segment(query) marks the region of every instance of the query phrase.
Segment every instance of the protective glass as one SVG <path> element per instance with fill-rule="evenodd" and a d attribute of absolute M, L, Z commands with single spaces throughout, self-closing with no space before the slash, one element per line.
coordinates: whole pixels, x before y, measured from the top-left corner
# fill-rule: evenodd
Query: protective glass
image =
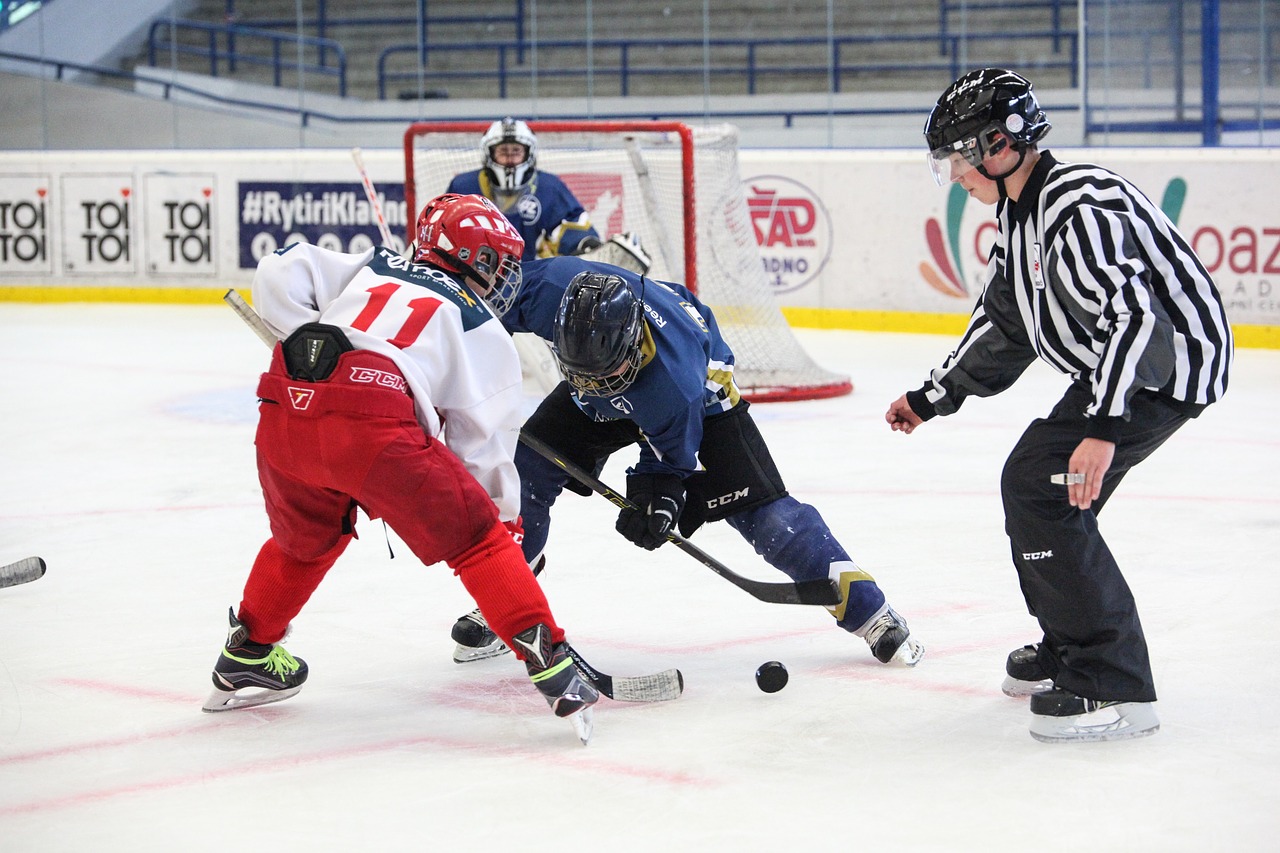
<path fill-rule="evenodd" d="M 931 173 L 937 185 L 945 187 L 950 183 L 957 181 L 981 164 L 984 156 L 983 146 L 979 143 L 979 135 L 973 135 L 939 147 L 929 152 L 928 161 Z"/>
<path fill-rule="evenodd" d="M 992 153 L 997 139 L 1003 139 L 1003 128 L 997 123 L 990 123 L 974 134 L 963 137 L 954 142 L 937 147 L 929 152 L 928 161 L 935 183 L 939 186 L 945 186 L 962 178 L 974 169 L 980 166 L 987 155 Z"/>

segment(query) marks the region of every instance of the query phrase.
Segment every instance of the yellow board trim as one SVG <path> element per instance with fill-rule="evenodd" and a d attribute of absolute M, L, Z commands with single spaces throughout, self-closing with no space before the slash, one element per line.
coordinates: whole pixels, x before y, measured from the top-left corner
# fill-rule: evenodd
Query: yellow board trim
<path fill-rule="evenodd" d="M 936 313 L 804 308 L 783 308 L 782 312 L 790 325 L 799 328 L 893 332 L 931 334 L 961 334 L 966 327 L 969 315 Z M 1247 348 L 1280 349 L 1280 326 L 1232 324 L 1236 347 Z"/>
<path fill-rule="evenodd" d="M 790 325 L 799 328 L 958 335 L 966 328 L 968 314 L 786 307 L 781 310 Z M 214 304 L 220 302 L 227 288 L 194 288 L 39 286 L 0 286 L 0 302 L 60 303 L 89 302 L 184 304 Z M 1232 328 L 1237 346 L 1244 348 L 1280 349 L 1280 325 L 1233 324 Z M 236 288 L 248 299 L 248 288 Z"/>

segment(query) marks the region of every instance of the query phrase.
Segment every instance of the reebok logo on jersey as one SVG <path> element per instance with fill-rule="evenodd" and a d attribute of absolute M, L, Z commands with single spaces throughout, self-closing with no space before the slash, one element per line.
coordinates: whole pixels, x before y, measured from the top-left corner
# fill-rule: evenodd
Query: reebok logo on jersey
<path fill-rule="evenodd" d="M 293 408 L 302 411 L 306 410 L 309 406 L 314 396 L 314 389 L 301 388 L 292 386 L 288 386 L 288 390 Z"/>
<path fill-rule="evenodd" d="M 372 384 L 407 393 L 407 384 L 404 378 L 397 373 L 365 367 L 356 366 L 351 368 L 350 381 L 355 383 Z"/>
<path fill-rule="evenodd" d="M 1047 551 L 1027 552 L 1022 552 L 1022 558 L 1027 561 L 1034 561 L 1044 559 L 1052 558 L 1053 554 L 1052 550 L 1045 550 Z"/>

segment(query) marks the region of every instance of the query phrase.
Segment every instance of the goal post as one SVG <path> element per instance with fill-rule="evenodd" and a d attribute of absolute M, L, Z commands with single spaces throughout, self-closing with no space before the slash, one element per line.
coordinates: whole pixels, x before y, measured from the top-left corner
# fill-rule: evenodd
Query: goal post
<path fill-rule="evenodd" d="M 537 168 L 559 176 L 583 204 L 602 239 L 624 231 L 635 231 L 653 262 L 650 277 L 684 284 L 715 311 L 722 333 L 736 354 L 735 377 L 744 396 L 753 402 L 813 399 L 847 394 L 853 389 L 849 377 L 823 369 L 803 350 L 777 304 L 764 270 L 738 167 L 738 132 L 732 125 L 691 126 L 673 121 L 583 121 L 529 121 L 537 140 Z M 412 223 L 421 204 L 443 192 L 456 174 L 481 168 L 480 140 L 489 122 L 424 121 L 412 124 L 404 133 L 405 196 Z"/>

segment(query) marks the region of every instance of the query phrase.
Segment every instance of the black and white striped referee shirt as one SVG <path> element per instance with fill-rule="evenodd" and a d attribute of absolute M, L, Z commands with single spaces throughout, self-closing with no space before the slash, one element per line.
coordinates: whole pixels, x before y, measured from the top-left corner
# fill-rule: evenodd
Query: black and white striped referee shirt
<path fill-rule="evenodd" d="M 1091 419 L 1087 434 L 1109 439 L 1116 418 L 1128 418 L 1128 399 L 1140 389 L 1155 390 L 1194 411 L 1219 399 L 1226 387 L 1233 350 L 1231 331 L 1217 287 L 1183 236 L 1158 207 L 1122 177 L 1095 165 L 1059 163 L 1045 150 L 1015 203 L 1003 199 L 997 207 L 998 233 L 987 270 L 987 282 L 958 347 L 931 376 L 923 388 L 907 395 L 914 412 L 925 419 L 954 412 L 968 395 L 989 396 L 1010 387 L 1036 357 L 1091 387 L 1094 396 L 1084 415 Z"/>

